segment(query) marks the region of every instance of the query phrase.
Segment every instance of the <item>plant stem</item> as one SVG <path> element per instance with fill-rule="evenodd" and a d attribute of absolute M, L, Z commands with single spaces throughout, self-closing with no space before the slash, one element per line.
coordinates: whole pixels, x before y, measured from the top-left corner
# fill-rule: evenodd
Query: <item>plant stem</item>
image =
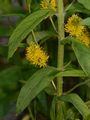
<path fill-rule="evenodd" d="M 28 109 L 31 120 L 35 120 L 34 116 L 33 115 L 30 107 L 28 105 Z"/>
<path fill-rule="evenodd" d="M 31 13 L 31 1 L 33 0 L 27 0 L 27 2 L 29 13 Z M 32 35 L 35 43 L 37 44 L 37 42 L 33 29 L 32 31 Z"/>
<path fill-rule="evenodd" d="M 61 44 L 61 40 L 64 39 L 64 13 L 63 4 L 63 0 L 57 0 L 57 6 L 58 10 L 57 8 L 58 12 L 58 53 L 57 64 L 57 68 L 61 70 L 63 70 L 64 56 L 64 45 Z M 63 77 L 57 77 L 57 96 L 61 96 L 63 92 Z M 60 107 L 60 101 L 57 105 L 57 112 Z"/>
<path fill-rule="evenodd" d="M 35 43 L 37 44 L 37 42 L 34 31 L 32 29 L 32 35 Z"/>
<path fill-rule="evenodd" d="M 51 16 L 49 17 L 54 30 L 55 30 L 56 33 L 58 33 L 55 25 Z"/>
<path fill-rule="evenodd" d="M 57 61 L 58 59 L 57 64 L 58 69 L 62 70 L 63 69 L 64 57 L 64 45 L 61 44 L 61 40 L 64 39 L 64 17 L 63 4 L 63 0 L 57 0 L 58 15 L 58 57 Z M 57 92 L 58 96 L 62 95 L 63 89 L 63 78 L 61 77 L 57 77 Z"/>

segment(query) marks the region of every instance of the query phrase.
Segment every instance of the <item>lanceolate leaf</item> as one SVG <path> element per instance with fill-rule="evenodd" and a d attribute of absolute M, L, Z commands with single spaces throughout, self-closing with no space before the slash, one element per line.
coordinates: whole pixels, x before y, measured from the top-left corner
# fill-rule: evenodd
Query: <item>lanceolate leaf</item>
<path fill-rule="evenodd" d="M 17 102 L 17 113 L 19 113 L 25 109 L 30 103 L 43 89 L 49 85 L 49 84 L 53 79 L 54 78 L 55 78 L 59 71 L 57 69 L 50 67 L 46 67 L 48 68 L 43 68 L 39 70 L 30 77 L 27 82 L 23 87 L 20 92 Z"/>
<path fill-rule="evenodd" d="M 84 72 L 89 76 L 90 74 L 90 48 L 88 48 L 84 45 L 79 42 L 74 41 L 73 43 L 72 41 L 72 46 L 74 51 L 79 63 L 81 66 Z"/>
<path fill-rule="evenodd" d="M 90 0 L 78 0 L 78 2 L 80 2 L 86 9 L 90 10 Z"/>
<path fill-rule="evenodd" d="M 76 94 L 72 93 L 73 94 L 64 95 L 66 96 L 62 96 L 58 99 L 65 101 L 65 102 L 69 102 L 73 104 L 78 111 L 79 111 L 81 115 L 85 118 L 90 114 L 90 111 L 86 105 L 80 97 Z"/>
<path fill-rule="evenodd" d="M 57 109 L 55 109 L 57 100 L 55 96 L 52 101 L 51 107 L 50 110 L 50 116 L 51 120 L 55 120 L 56 115 L 55 111 L 56 112 L 55 110 Z"/>
<path fill-rule="evenodd" d="M 37 11 L 31 14 L 22 21 L 16 28 L 12 34 L 9 40 L 9 47 L 8 58 L 12 57 L 12 56 L 16 50 L 17 48 L 18 47 L 19 47 L 21 41 L 25 39 L 30 32 L 43 20 L 49 16 L 53 15 L 54 14 L 53 11 L 49 10 L 41 10 Z"/>
<path fill-rule="evenodd" d="M 75 3 L 76 2 L 72 2 L 71 4 L 67 6 L 65 10 L 66 10 L 67 14 L 70 15 L 77 13 L 84 13 L 89 15 L 90 14 L 90 10 L 86 9 L 85 8 L 83 5 L 77 2 Z"/>
<path fill-rule="evenodd" d="M 67 70 L 59 73 L 58 75 L 62 76 L 63 77 L 87 77 L 83 70 L 79 70 L 71 69 L 69 70 Z"/>
<path fill-rule="evenodd" d="M 90 48 L 86 47 L 85 45 L 75 38 L 73 37 L 69 37 L 65 38 L 63 41 L 62 39 L 62 44 L 70 43 L 71 42 L 72 43 L 72 47 L 74 51 L 78 61 L 83 70 L 86 74 L 88 77 L 90 74 Z M 79 71 L 76 72 L 79 73 Z M 84 75 L 83 73 L 82 75 Z"/>

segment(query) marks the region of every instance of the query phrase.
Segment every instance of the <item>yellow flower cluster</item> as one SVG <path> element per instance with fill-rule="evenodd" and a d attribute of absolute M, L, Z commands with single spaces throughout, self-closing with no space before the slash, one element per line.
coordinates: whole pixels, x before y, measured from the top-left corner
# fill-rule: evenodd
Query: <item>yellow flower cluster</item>
<path fill-rule="evenodd" d="M 82 22 L 82 18 L 80 18 L 80 17 L 76 15 L 72 15 L 68 20 L 66 24 L 65 25 L 65 30 L 68 34 L 69 32 L 69 35 L 77 37 L 77 38 L 87 46 L 89 46 L 90 44 L 90 40 L 89 33 L 86 28 L 85 26 L 81 25 L 80 24 L 81 20 Z"/>
<path fill-rule="evenodd" d="M 72 36 L 80 36 L 84 29 L 85 29 L 84 26 L 78 24 L 81 22 L 82 18 L 78 17 L 80 16 L 74 15 L 72 16 L 68 19 L 66 26 L 65 24 L 65 31 L 71 35 Z"/>
<path fill-rule="evenodd" d="M 47 9 L 49 6 L 49 2 L 46 0 L 41 1 L 41 4 L 40 4 L 43 9 Z"/>
<path fill-rule="evenodd" d="M 44 9 L 50 8 L 54 10 L 56 10 L 56 0 L 42 0 L 40 5 L 42 5 L 40 6 Z"/>
<path fill-rule="evenodd" d="M 43 50 L 39 45 L 33 42 L 31 42 L 29 47 L 27 47 L 26 52 L 26 59 L 32 63 L 32 64 L 37 65 L 41 67 L 45 67 L 47 64 L 48 59 L 49 57 Z"/>
<path fill-rule="evenodd" d="M 51 8 L 54 10 L 56 10 L 56 0 L 51 0 L 50 5 L 51 3 Z"/>
<path fill-rule="evenodd" d="M 79 36 L 80 41 L 84 43 L 87 47 L 90 47 L 90 36 L 88 31 L 86 30 L 85 29 L 81 36 Z"/>

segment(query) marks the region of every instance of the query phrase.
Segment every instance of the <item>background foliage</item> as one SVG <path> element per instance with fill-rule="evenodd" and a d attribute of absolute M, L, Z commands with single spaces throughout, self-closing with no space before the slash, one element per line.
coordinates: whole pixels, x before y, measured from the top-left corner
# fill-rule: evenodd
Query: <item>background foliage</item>
<path fill-rule="evenodd" d="M 57 14 L 53 11 L 48 9 L 46 10 L 40 10 L 40 0 L 18 0 L 20 1 L 14 0 L 1 0 L 0 3 L 0 119 L 4 119 L 7 115 L 12 114 L 16 112 L 19 114 L 24 111 L 29 112 L 32 120 L 37 120 L 35 119 L 44 120 L 83 120 L 90 120 L 90 77 L 89 79 L 90 73 L 90 48 L 88 48 L 77 40 L 76 39 L 65 34 L 66 36 L 62 43 L 65 45 L 65 51 L 64 70 L 62 71 L 57 69 L 57 49 L 58 45 L 57 38 L 58 35 L 56 30 L 54 29 L 52 24 L 49 18 L 52 17 L 56 27 L 57 27 Z M 44 68 L 40 68 L 31 64 L 26 60 L 25 56 L 26 50 L 27 45 L 33 40 L 32 31 L 33 29 L 37 41 L 48 53 L 50 57 L 49 58 L 48 67 Z M 77 14 L 83 18 L 83 20 L 80 24 L 87 26 L 88 29 L 90 29 L 90 0 L 64 0 L 65 13 L 65 23 L 67 18 L 73 14 Z M 56 85 L 56 76 L 61 76 L 65 78 L 63 84 L 64 86 L 63 91 L 63 95 L 57 98 L 57 93 L 56 88 L 53 83 L 53 81 Z M 61 102 L 61 109 L 56 113 L 55 107 L 58 100 L 62 101 Z M 29 11 L 29 7 L 30 9 L 32 11 Z"/>

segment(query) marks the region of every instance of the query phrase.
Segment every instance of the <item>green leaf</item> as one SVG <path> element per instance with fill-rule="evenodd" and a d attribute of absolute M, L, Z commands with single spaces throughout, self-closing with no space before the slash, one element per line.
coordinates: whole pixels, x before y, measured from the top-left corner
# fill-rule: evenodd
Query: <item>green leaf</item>
<path fill-rule="evenodd" d="M 82 25 L 86 25 L 86 26 L 90 27 L 90 17 L 87 18 L 81 21 L 83 22 L 79 23 Z"/>
<path fill-rule="evenodd" d="M 37 97 L 37 104 L 38 108 L 37 109 L 42 112 L 45 116 L 49 116 L 49 112 L 48 99 L 47 95 L 43 90 Z"/>
<path fill-rule="evenodd" d="M 79 63 L 86 75 L 87 76 L 89 76 L 90 74 L 90 60 L 89 62 L 90 58 L 90 48 L 86 47 L 83 43 L 79 42 L 81 41 L 76 39 L 77 38 L 71 37 L 66 37 L 63 41 L 62 39 L 62 44 L 71 43 L 72 43 L 72 47 L 74 51 L 76 56 Z"/>
<path fill-rule="evenodd" d="M 55 120 L 56 116 L 56 106 L 57 100 L 55 96 L 52 101 L 52 102 L 50 110 L 50 116 L 51 120 Z"/>
<path fill-rule="evenodd" d="M 57 112 L 56 120 L 66 120 L 66 117 L 65 119 L 66 115 L 66 107 L 64 102 L 62 101 L 60 101 L 60 106 Z"/>
<path fill-rule="evenodd" d="M 54 14 L 53 11 L 49 10 L 41 10 L 37 11 L 31 14 L 24 19 L 16 28 L 11 36 L 9 40 L 9 45 L 8 58 L 12 57 L 12 56 L 16 50 L 17 48 L 18 46 L 19 48 L 20 43 L 20 41 L 21 43 L 23 39 L 24 40 L 27 36 L 40 22 L 45 19 L 49 16 L 53 15 Z"/>
<path fill-rule="evenodd" d="M 90 116 L 90 111 L 86 105 L 80 97 L 76 94 L 72 93 L 73 94 L 69 94 L 64 96 L 59 97 L 60 100 L 64 100 L 63 101 L 72 103 L 75 107 L 85 119 L 89 114 Z"/>
<path fill-rule="evenodd" d="M 86 9 L 90 10 L 90 0 L 78 0 L 78 2 L 80 2 Z"/>
<path fill-rule="evenodd" d="M 75 118 L 75 113 L 77 112 L 73 111 L 73 109 L 71 107 L 67 109 L 66 116 L 66 120 L 74 120 Z"/>
<path fill-rule="evenodd" d="M 63 77 L 86 77 L 86 75 L 82 70 L 70 69 L 71 70 L 67 70 L 59 73 L 58 75 L 62 76 Z"/>
<path fill-rule="evenodd" d="M 90 115 L 89 115 L 83 120 L 90 120 Z"/>
<path fill-rule="evenodd" d="M 83 70 L 86 74 L 87 75 L 89 76 L 90 74 L 90 48 L 87 48 L 86 46 L 79 42 L 75 41 L 72 42 L 72 47 L 74 51 L 79 63 Z"/>
<path fill-rule="evenodd" d="M 85 8 L 83 5 L 77 2 L 73 2 L 67 6 L 65 10 L 66 10 L 68 16 L 69 16 L 76 13 L 84 13 L 90 15 L 90 10 L 86 9 Z"/>
<path fill-rule="evenodd" d="M 56 113 L 56 107 L 58 100 L 57 102 L 57 97 L 55 96 L 52 101 L 51 107 L 50 110 L 50 116 L 51 120 L 67 120 L 65 119 L 66 117 L 66 112 L 67 112 L 65 103 L 62 101 L 60 101 L 60 107 Z"/>
<path fill-rule="evenodd" d="M 59 71 L 57 69 L 50 67 L 45 67 L 47 68 L 43 68 L 39 70 L 30 77 L 27 82 L 23 87 L 20 92 L 17 102 L 17 113 L 19 113 L 25 109 L 36 96 L 46 87 L 50 84 L 50 83 L 56 76 Z"/>

